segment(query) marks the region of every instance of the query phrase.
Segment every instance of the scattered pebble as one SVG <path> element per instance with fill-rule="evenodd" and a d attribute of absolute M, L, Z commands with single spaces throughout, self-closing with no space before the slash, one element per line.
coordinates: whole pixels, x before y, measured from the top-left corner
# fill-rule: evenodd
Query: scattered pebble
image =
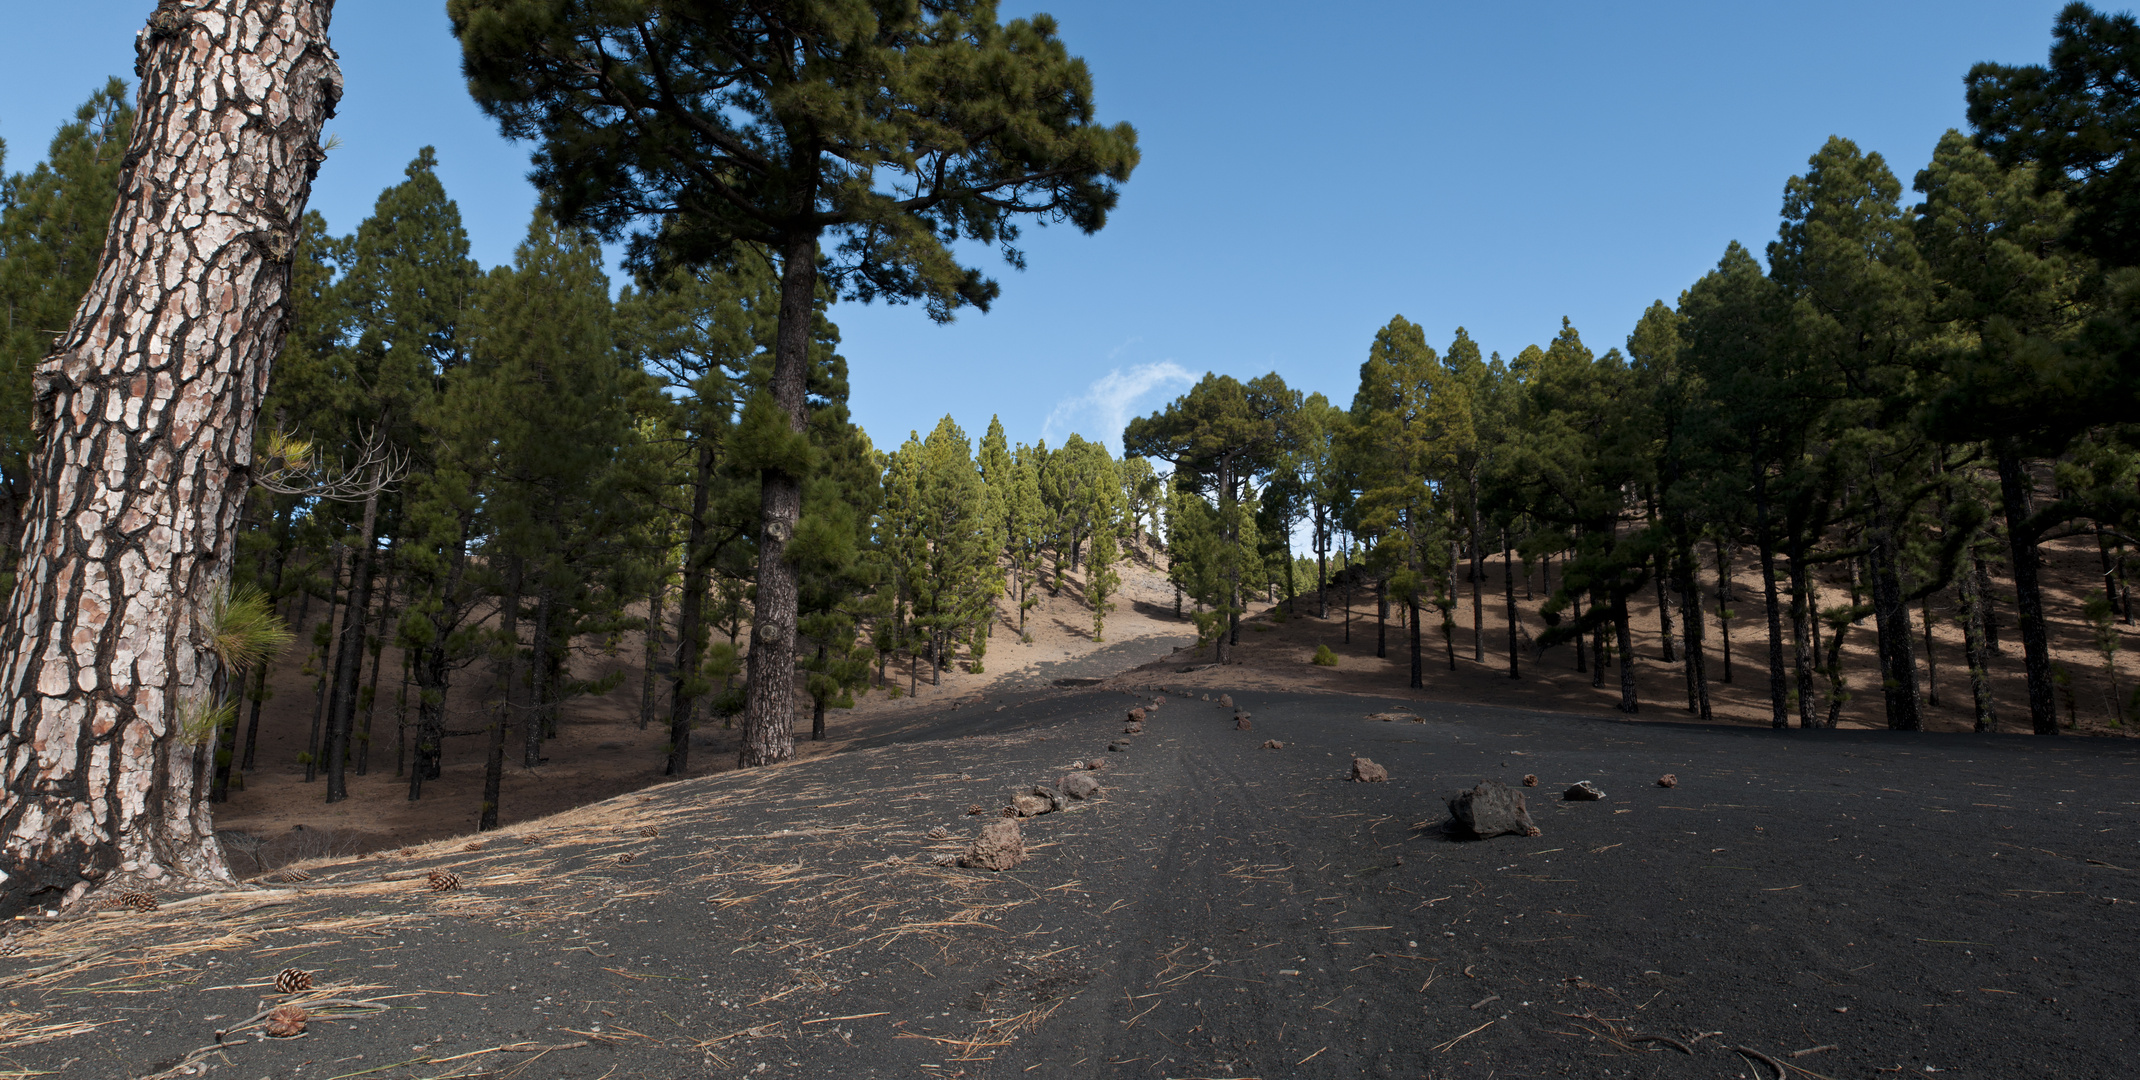
<path fill-rule="evenodd" d="M 1591 781 L 1585 780 L 1578 782 L 1567 789 L 1564 793 L 1563 798 L 1568 801 L 1595 801 L 1604 799 L 1606 794 Z"/>
<path fill-rule="evenodd" d="M 1657 785 L 1662 788 L 1669 788 L 1676 787 L 1678 780 L 1675 774 L 1668 773 L 1660 777 L 1657 782 Z"/>

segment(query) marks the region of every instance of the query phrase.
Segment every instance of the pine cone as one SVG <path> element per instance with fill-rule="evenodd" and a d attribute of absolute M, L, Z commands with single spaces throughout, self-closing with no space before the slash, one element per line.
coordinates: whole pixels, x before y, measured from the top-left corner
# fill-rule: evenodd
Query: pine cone
<path fill-rule="evenodd" d="M 448 891 L 458 889 L 461 881 L 459 875 L 451 872 L 441 871 L 433 871 L 427 878 L 428 888 L 434 891 Z"/>
<path fill-rule="evenodd" d="M 942 867 L 955 866 L 958 860 L 956 856 L 947 853 L 935 855 L 932 860 L 933 865 Z"/>
<path fill-rule="evenodd" d="M 285 968 L 275 977 L 274 984 L 276 991 L 286 994 L 294 994 L 311 989 L 313 985 L 313 975 L 310 971 L 294 968 Z"/>
<path fill-rule="evenodd" d="M 311 879 L 312 875 L 301 869 L 292 867 L 284 869 L 273 877 L 275 881 L 288 884 L 300 883 Z"/>
<path fill-rule="evenodd" d="M 151 912 L 158 909 L 159 904 L 154 895 L 142 891 L 130 890 L 121 893 L 118 899 L 118 906 L 142 912 Z"/>
<path fill-rule="evenodd" d="M 1530 787 L 1536 787 L 1539 783 L 1538 777 L 1534 774 L 1526 774 L 1522 780 L 1523 786 Z"/>
<path fill-rule="evenodd" d="M 649 838 L 659 837 L 659 829 L 651 824 L 640 828 L 640 835 Z"/>
<path fill-rule="evenodd" d="M 541 839 L 533 835 L 529 835 L 521 837 L 523 844 L 531 846 L 537 845 L 541 843 Z"/>
<path fill-rule="evenodd" d="M 928 835 L 931 840 L 941 840 L 948 839 L 950 835 L 949 830 L 942 826 L 938 826 L 931 829 Z"/>
<path fill-rule="evenodd" d="M 967 811 L 967 815 L 979 815 L 985 813 L 985 808 L 979 804 L 972 804 Z"/>
<path fill-rule="evenodd" d="M 1014 818 L 1019 816 L 1016 806 L 1004 806 L 1000 812 L 1000 816 L 1008 818 Z"/>
<path fill-rule="evenodd" d="M 403 858 L 411 858 L 416 856 L 417 852 L 413 848 L 405 847 L 395 852 L 396 857 Z"/>
<path fill-rule="evenodd" d="M 271 1011 L 263 1024 L 263 1031 L 267 1036 L 275 1038 L 290 1038 L 304 1033 L 309 1014 L 304 1009 L 291 1005 L 283 1005 Z"/>
<path fill-rule="evenodd" d="M 0 940 L 0 958 L 15 956 L 22 951 L 22 946 L 17 942 L 11 939 Z"/>
<path fill-rule="evenodd" d="M 485 845 L 482 841 L 473 841 L 463 846 L 462 850 L 470 852 L 481 851 Z"/>
<path fill-rule="evenodd" d="M 636 858 L 636 853 L 632 852 L 624 852 L 617 857 L 616 862 L 621 865 L 627 865 L 632 863 Z"/>

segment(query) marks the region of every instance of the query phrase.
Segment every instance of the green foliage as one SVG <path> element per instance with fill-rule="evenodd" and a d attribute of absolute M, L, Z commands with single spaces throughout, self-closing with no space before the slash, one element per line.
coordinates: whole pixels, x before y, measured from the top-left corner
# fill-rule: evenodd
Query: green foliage
<path fill-rule="evenodd" d="M 1331 650 L 1327 644 L 1318 644 L 1316 651 L 1310 662 L 1318 666 L 1335 667 L 1339 665 L 1339 658 L 1335 652 Z"/>

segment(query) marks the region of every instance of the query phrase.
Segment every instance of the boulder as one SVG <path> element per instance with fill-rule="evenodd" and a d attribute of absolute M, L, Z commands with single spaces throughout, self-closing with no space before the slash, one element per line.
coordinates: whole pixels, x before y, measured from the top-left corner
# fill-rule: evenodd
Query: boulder
<path fill-rule="evenodd" d="M 1001 871 L 1013 868 L 1025 859 L 1026 853 L 1019 824 L 1014 820 L 1005 820 L 985 825 L 959 863 L 965 866 Z"/>
<path fill-rule="evenodd" d="M 1472 790 L 1455 792 L 1446 800 L 1455 833 L 1481 839 L 1503 835 L 1536 836 L 1541 833 L 1529 816 L 1523 794 L 1499 781 L 1481 781 Z"/>
<path fill-rule="evenodd" d="M 1082 800 L 1093 798 L 1099 794 L 1101 787 L 1097 781 L 1086 773 L 1072 773 L 1062 776 L 1057 785 L 1063 794 L 1073 799 Z"/>
<path fill-rule="evenodd" d="M 1350 779 L 1356 782 L 1383 782 L 1389 778 L 1386 769 L 1366 758 L 1357 756 L 1353 758 Z"/>
<path fill-rule="evenodd" d="M 1033 817 L 1050 812 L 1056 808 L 1052 799 L 1036 794 L 1020 794 L 1012 796 L 1011 807 L 1019 817 Z"/>
<path fill-rule="evenodd" d="M 1272 750 L 1281 750 L 1285 747 L 1282 742 L 1275 740 L 1267 740 L 1262 744 L 1262 748 Z"/>
<path fill-rule="evenodd" d="M 1578 782 L 1567 789 L 1563 795 L 1564 800 L 1571 801 L 1595 801 L 1605 799 L 1605 793 L 1592 782 L 1586 780 Z"/>

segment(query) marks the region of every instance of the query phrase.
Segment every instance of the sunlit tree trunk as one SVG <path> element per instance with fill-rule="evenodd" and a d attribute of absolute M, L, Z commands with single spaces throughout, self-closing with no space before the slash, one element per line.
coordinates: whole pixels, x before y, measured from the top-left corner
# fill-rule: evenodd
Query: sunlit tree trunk
<path fill-rule="evenodd" d="M 293 239 L 321 153 L 317 137 L 340 92 L 340 73 L 326 39 L 331 0 L 163 0 L 137 38 L 138 110 L 101 266 L 71 325 L 36 372 L 32 424 L 38 435 L 19 566 L 0 644 L 0 743 L 5 799 L 0 811 L 0 912 L 77 897 L 94 881 L 218 883 L 231 880 L 193 772 L 189 721 L 207 709 L 217 668 L 196 619 L 227 587 L 250 469 L 255 413 L 283 336 Z"/>

